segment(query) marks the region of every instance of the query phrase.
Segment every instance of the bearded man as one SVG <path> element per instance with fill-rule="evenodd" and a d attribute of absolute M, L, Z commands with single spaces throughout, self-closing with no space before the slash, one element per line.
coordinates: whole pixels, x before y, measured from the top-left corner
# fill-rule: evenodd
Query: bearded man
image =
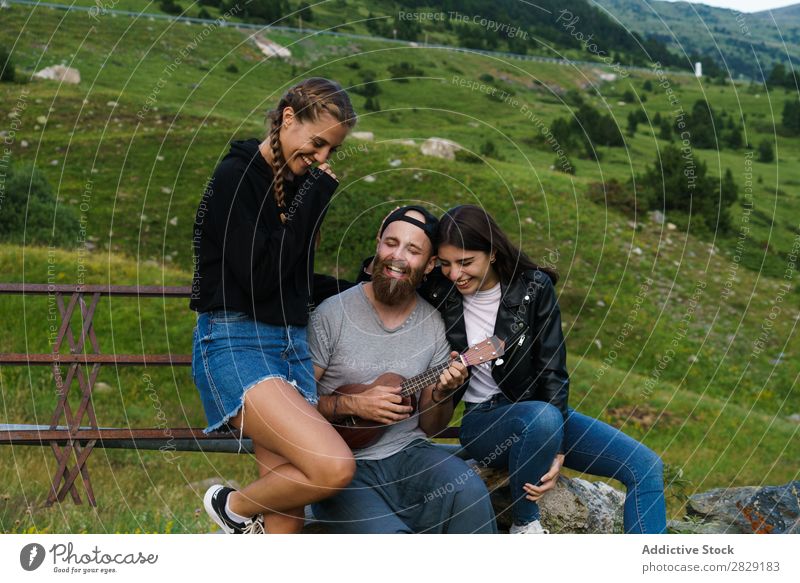
<path fill-rule="evenodd" d="M 373 445 L 353 451 L 358 468 L 349 487 L 313 506 L 314 515 L 336 533 L 496 533 L 495 517 L 485 484 L 463 461 L 427 439 L 446 427 L 453 413 L 452 399 L 447 397 L 467 379 L 465 367 L 454 360 L 435 382 L 417 391 L 417 408 L 403 403 L 399 386 L 377 385 L 355 395 L 333 393 L 336 388 L 350 384 L 369 384 L 388 371 L 408 379 L 457 357 L 446 341 L 444 324 L 438 312 L 417 294 L 416 287 L 435 265 L 435 217 L 422 207 L 406 206 L 393 211 L 384 221 L 379 232 L 376 253 L 372 263 L 372 282 L 362 283 L 324 301 L 312 314 L 308 331 L 309 345 L 318 385 L 320 413 L 334 423 L 353 416 L 386 425 L 380 437 Z"/>

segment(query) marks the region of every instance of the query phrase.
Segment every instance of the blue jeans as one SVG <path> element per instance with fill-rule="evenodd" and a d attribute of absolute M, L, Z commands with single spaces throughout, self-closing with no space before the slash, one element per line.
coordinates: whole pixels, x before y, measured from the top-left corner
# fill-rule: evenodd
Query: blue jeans
<path fill-rule="evenodd" d="M 393 455 L 380 460 L 356 460 L 357 468 L 354 478 L 347 487 L 332 497 L 314 504 L 312 508 L 315 517 L 329 526 L 333 532 L 370 534 L 387 533 L 497 533 L 495 519 L 488 491 L 482 479 L 461 459 L 452 455 L 444 449 L 424 440 L 417 440 Z"/>
<path fill-rule="evenodd" d="M 524 401 L 513 403 L 500 394 L 487 402 L 476 404 L 467 403 L 460 431 L 460 439 L 470 456 L 487 466 L 508 468 L 513 500 L 512 515 L 516 524 L 524 524 L 540 518 L 538 504 L 524 498 L 523 483 L 536 483 L 549 469 L 563 439 L 565 452 L 564 467 L 594 475 L 613 478 L 622 482 L 627 490 L 624 507 L 624 528 L 626 533 L 664 533 L 666 529 L 666 514 L 663 479 L 663 465 L 660 457 L 647 447 L 608 424 L 569 409 L 565 425 L 557 408 L 542 401 Z"/>

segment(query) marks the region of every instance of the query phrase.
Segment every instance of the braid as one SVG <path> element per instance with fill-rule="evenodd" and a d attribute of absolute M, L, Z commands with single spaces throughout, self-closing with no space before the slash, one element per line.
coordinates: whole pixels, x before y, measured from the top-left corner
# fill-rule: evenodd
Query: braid
<path fill-rule="evenodd" d="M 277 206 L 281 212 L 281 220 L 285 223 L 285 214 L 281 211 L 285 207 L 283 181 L 283 170 L 285 162 L 280 144 L 280 136 L 281 120 L 283 108 L 281 107 L 272 118 L 269 132 L 270 144 L 273 156 L 273 190 Z"/>

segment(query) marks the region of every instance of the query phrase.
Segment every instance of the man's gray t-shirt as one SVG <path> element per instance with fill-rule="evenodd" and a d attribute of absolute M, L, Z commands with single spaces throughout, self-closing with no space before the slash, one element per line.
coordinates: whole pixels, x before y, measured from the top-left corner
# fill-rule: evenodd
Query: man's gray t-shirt
<path fill-rule="evenodd" d="M 369 385 L 385 372 L 394 372 L 408 379 L 448 360 L 450 348 L 445 335 L 445 326 L 439 313 L 418 294 L 415 309 L 405 322 L 395 329 L 387 329 L 365 294 L 363 283 L 326 300 L 312 313 L 308 329 L 308 340 L 313 364 L 326 370 L 318 385 L 319 395 L 328 395 L 340 386 L 356 383 Z M 399 451 L 414 440 L 427 438 L 418 425 L 418 413 L 414 412 L 408 419 L 389 425 L 374 445 L 353 452 L 356 459 L 383 459 Z"/>

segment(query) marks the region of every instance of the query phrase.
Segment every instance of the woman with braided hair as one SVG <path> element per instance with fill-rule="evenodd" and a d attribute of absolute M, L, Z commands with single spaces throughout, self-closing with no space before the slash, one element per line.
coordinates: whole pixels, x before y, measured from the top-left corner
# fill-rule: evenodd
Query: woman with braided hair
<path fill-rule="evenodd" d="M 204 505 L 211 518 L 227 533 L 296 532 L 303 526 L 303 506 L 332 495 L 351 481 L 355 468 L 351 452 L 331 426 L 317 411 L 316 385 L 306 339 L 306 328 L 315 279 L 313 272 L 314 241 L 338 181 L 327 162 L 357 121 L 348 95 L 335 81 L 312 77 L 288 89 L 267 117 L 267 137 L 233 142 L 208 183 L 197 212 L 193 240 L 195 267 L 190 308 L 198 313 L 193 340 L 192 372 L 209 422 L 205 432 L 227 429 L 252 439 L 261 478 L 237 491 L 217 484 L 205 492 Z"/>

